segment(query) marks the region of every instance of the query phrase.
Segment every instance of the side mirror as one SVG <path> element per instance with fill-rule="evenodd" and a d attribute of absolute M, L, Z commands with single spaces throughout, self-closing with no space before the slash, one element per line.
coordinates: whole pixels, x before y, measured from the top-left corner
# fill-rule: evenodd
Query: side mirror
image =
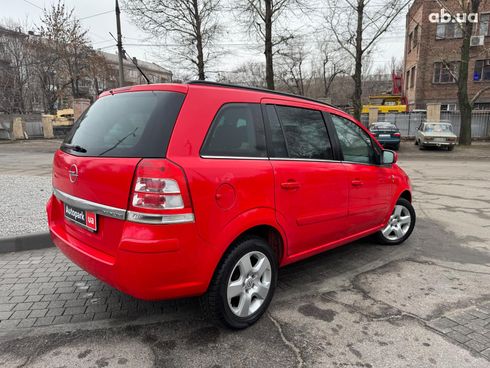
<path fill-rule="evenodd" d="M 396 152 L 389 150 L 383 150 L 382 163 L 385 164 L 392 164 L 397 162 L 398 156 Z"/>

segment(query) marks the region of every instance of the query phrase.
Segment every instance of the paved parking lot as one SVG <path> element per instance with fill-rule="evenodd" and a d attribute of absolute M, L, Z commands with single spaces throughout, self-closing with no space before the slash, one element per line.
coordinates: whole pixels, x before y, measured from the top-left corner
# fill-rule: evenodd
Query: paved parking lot
<path fill-rule="evenodd" d="M 414 201 L 418 216 L 417 225 L 411 239 L 399 247 L 381 247 L 365 239 L 284 268 L 279 274 L 279 287 L 268 314 L 247 331 L 232 332 L 214 327 L 202 319 L 196 299 L 152 303 L 135 300 L 103 284 L 66 260 L 55 248 L 0 255 L 0 366 L 15 367 L 89 366 L 182 367 L 254 366 L 258 365 L 312 367 L 488 367 L 490 363 L 490 267 L 490 165 L 490 145 L 483 144 L 467 149 L 457 149 L 453 152 L 418 151 L 410 144 L 404 144 L 400 152 L 400 164 L 410 174 L 414 187 Z"/>

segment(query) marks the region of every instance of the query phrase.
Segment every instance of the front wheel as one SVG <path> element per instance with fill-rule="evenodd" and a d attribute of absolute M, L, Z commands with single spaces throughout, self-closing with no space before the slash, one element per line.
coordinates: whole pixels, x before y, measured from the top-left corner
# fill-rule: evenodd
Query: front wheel
<path fill-rule="evenodd" d="M 414 228 L 416 219 L 415 211 L 411 203 L 406 198 L 399 198 L 386 226 L 376 234 L 378 240 L 381 244 L 392 245 L 397 245 L 403 243 L 411 234 Z"/>
<path fill-rule="evenodd" d="M 449 147 L 448 145 L 448 151 L 453 151 L 454 149 L 454 145 L 450 145 Z"/>
<path fill-rule="evenodd" d="M 256 237 L 249 237 L 236 243 L 224 257 L 216 271 L 207 293 L 201 298 L 201 304 L 204 314 L 210 319 L 232 329 L 243 329 L 253 324 L 263 315 L 270 303 L 274 293 L 277 281 L 278 262 L 274 252 L 262 238 Z"/>

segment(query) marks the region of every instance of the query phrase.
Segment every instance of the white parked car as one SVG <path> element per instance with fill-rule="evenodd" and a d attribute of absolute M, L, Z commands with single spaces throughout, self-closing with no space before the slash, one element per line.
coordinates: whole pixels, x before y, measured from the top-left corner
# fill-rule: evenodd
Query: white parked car
<path fill-rule="evenodd" d="M 432 147 L 446 147 L 450 151 L 452 151 L 457 142 L 457 137 L 454 133 L 451 123 L 447 122 L 422 122 L 417 131 L 415 143 L 421 149 L 431 146 Z"/>

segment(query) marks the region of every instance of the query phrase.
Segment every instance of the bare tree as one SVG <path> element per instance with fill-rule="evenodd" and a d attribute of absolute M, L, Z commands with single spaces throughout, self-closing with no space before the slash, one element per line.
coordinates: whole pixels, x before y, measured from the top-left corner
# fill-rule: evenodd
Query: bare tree
<path fill-rule="evenodd" d="M 19 31 L 21 30 L 11 25 L 7 28 L 0 28 L 0 34 L 1 53 L 0 62 L 0 110 L 10 113 L 16 112 L 21 113 L 25 112 L 25 98 L 24 93 L 27 83 L 27 74 L 28 58 L 26 58 L 26 35 Z"/>
<path fill-rule="evenodd" d="M 320 74 L 323 85 L 323 92 L 325 97 L 329 97 L 329 95 L 332 84 L 337 76 L 345 74 L 350 70 L 350 66 L 345 54 L 342 49 L 331 47 L 329 40 L 320 41 L 318 46 L 319 54 Z"/>
<path fill-rule="evenodd" d="M 354 117 L 360 119 L 362 104 L 362 86 L 363 64 L 365 58 L 372 50 L 375 44 L 384 33 L 388 31 L 403 9 L 407 7 L 411 1 L 409 0 L 386 0 L 376 3 L 372 0 L 328 0 L 325 5 L 327 10 L 326 19 L 329 29 L 334 36 L 339 46 L 345 50 L 352 59 L 354 64 L 354 72 L 352 76 L 355 86 L 352 98 Z"/>
<path fill-rule="evenodd" d="M 246 21 L 250 32 L 253 30 L 264 43 L 265 67 L 265 73 L 267 89 L 275 90 L 274 77 L 274 68 L 273 64 L 274 48 L 278 45 L 293 38 L 293 35 L 286 31 L 281 34 L 276 28 L 278 21 L 285 16 L 293 4 L 303 6 L 303 0 L 241 0 L 243 4 L 241 8 L 245 14 L 250 15 Z"/>
<path fill-rule="evenodd" d="M 61 78 L 66 77 L 67 81 L 71 87 L 73 97 L 81 97 L 79 82 L 87 76 L 88 65 L 87 64 L 87 57 L 91 51 L 86 38 L 87 31 L 83 29 L 79 20 L 74 15 L 74 9 L 69 10 L 65 8 L 63 0 L 59 0 L 56 4 L 51 5 L 48 9 L 45 8 L 38 27 L 40 39 L 39 42 L 43 43 L 49 50 L 59 61 L 56 71 Z"/>
<path fill-rule="evenodd" d="M 168 1 L 160 0 L 125 0 L 123 4 L 132 17 L 135 24 L 140 28 L 158 38 L 162 38 L 177 45 L 168 49 L 179 62 L 188 63 L 194 67 L 199 80 L 204 80 L 206 76 L 205 72 L 207 64 L 218 55 L 212 46 L 220 31 L 219 16 L 220 0 L 172 0 Z"/>
<path fill-rule="evenodd" d="M 313 67 L 311 58 L 310 56 L 312 51 L 307 48 L 302 40 L 294 39 L 293 42 L 287 41 L 283 47 L 277 51 L 277 67 L 276 76 L 292 93 L 296 93 L 300 95 L 306 95 L 314 77 L 313 72 Z"/>
<path fill-rule="evenodd" d="M 218 82 L 228 83 L 262 88 L 265 87 L 265 71 L 264 64 L 259 62 L 248 61 L 231 71 L 220 74 L 217 79 Z"/>

